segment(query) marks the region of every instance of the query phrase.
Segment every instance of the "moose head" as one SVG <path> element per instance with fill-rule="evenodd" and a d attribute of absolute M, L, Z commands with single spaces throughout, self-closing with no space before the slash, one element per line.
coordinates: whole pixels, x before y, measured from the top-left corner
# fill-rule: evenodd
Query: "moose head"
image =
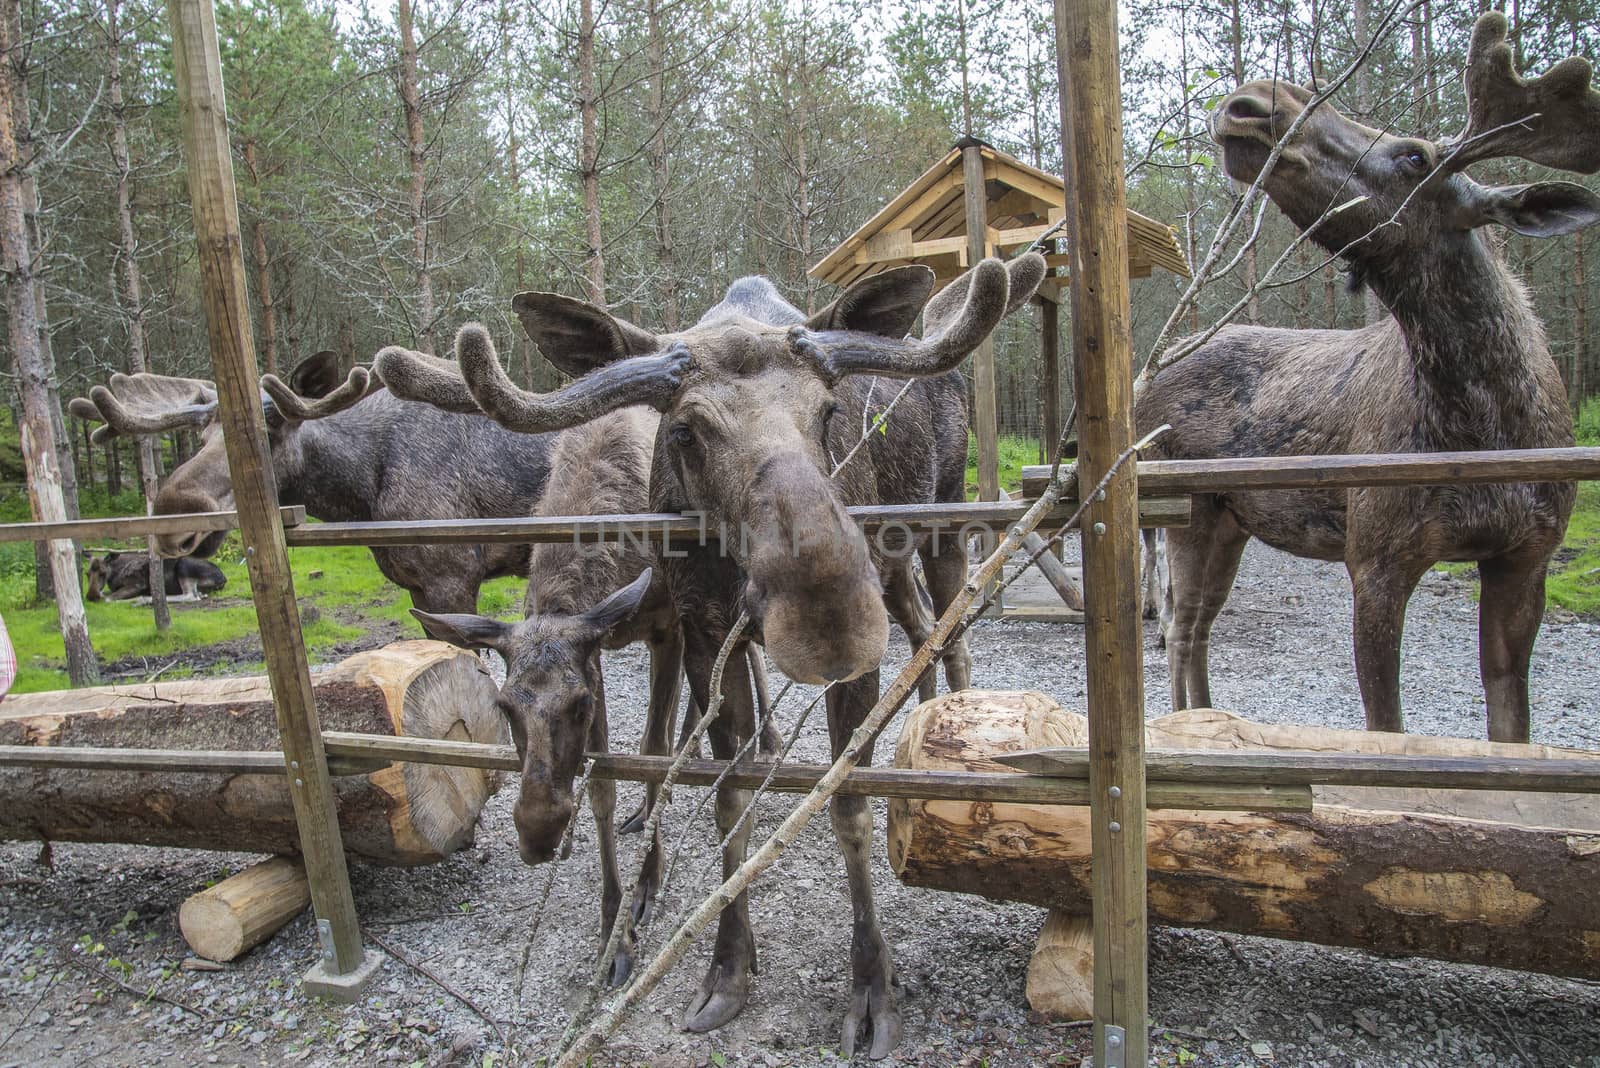
<path fill-rule="evenodd" d="M 434 614 L 411 610 L 430 637 L 469 649 L 494 649 L 506 661 L 506 676 L 496 703 L 508 722 L 521 765 L 521 789 L 512 813 L 523 861 L 533 865 L 554 859 L 574 812 L 573 782 L 584 756 L 603 686 L 599 654 L 609 635 L 633 614 L 649 589 L 653 571 L 648 568 L 632 582 L 578 615 L 534 612 L 515 624 L 470 614 Z"/>
<path fill-rule="evenodd" d="M 1575 183 L 1552 181 L 1504 187 L 1482 186 L 1463 173 L 1470 164 L 1493 158 L 1516 157 L 1561 170 L 1588 174 L 1600 169 L 1600 94 L 1590 88 L 1591 65 L 1579 56 L 1565 59 L 1541 76 L 1526 81 L 1514 71 L 1505 15 L 1492 11 L 1478 18 L 1471 39 L 1464 78 L 1469 114 L 1466 130 L 1445 143 L 1394 135 L 1361 125 L 1322 102 L 1305 120 L 1262 184 L 1265 191 L 1302 230 L 1313 229 L 1312 240 L 1351 261 L 1358 279 L 1370 279 L 1386 301 L 1437 274 L 1419 266 L 1418 256 L 1437 255 L 1444 264 L 1478 251 L 1474 229 L 1493 222 L 1532 238 L 1568 234 L 1600 221 L 1600 197 Z M 1263 80 L 1244 85 L 1220 102 L 1211 125 L 1227 174 L 1237 181 L 1255 182 L 1273 148 L 1313 100 L 1312 90 L 1281 81 Z M 1365 197 L 1330 215 L 1330 208 Z"/>
<path fill-rule="evenodd" d="M 218 396 L 214 383 L 206 380 L 143 373 L 113 375 L 108 386 L 94 386 L 89 397 L 72 399 L 68 409 L 78 417 L 105 423 L 91 437 L 98 444 L 115 437 L 157 435 L 175 430 L 199 430 L 203 442 L 196 454 L 173 471 L 158 493 L 153 510 L 160 515 L 229 510 L 233 507 L 233 490 L 221 431 L 216 419 Z M 321 419 L 347 409 L 382 386 L 365 367 L 355 367 L 341 380 L 338 353 L 322 350 L 295 367 L 287 383 L 272 374 L 261 376 L 262 401 L 271 445 L 276 455 L 306 421 Z M 220 546 L 226 531 L 158 534 L 157 549 L 164 557 L 211 556 Z"/>
<path fill-rule="evenodd" d="M 1006 264 L 984 260 L 930 300 L 934 272 L 924 267 L 897 268 L 857 282 L 825 308 L 808 318 L 788 304 L 765 279 L 742 279 L 697 324 L 678 334 L 656 335 L 589 303 L 551 294 L 521 294 L 514 305 L 527 331 L 554 365 L 572 373 L 662 356 L 688 359 L 684 380 L 657 406 L 663 413 L 655 447 L 652 498 L 657 507 L 701 513 L 722 532 L 723 550 L 742 570 L 744 608 L 781 671 L 807 683 L 852 679 L 878 667 L 887 644 L 887 620 L 872 549 L 845 509 L 879 499 L 872 465 L 857 462 L 834 471 L 860 435 L 858 420 L 835 416 L 862 408 L 853 383 L 867 376 L 903 379 L 940 376 L 954 369 L 1013 310 L 1030 297 L 1045 274 L 1043 257 L 1030 253 Z M 529 432 L 550 428 L 550 406 L 513 385 L 489 348 L 461 352 L 458 366 L 399 350 L 381 352 L 375 366 L 395 393 L 449 407 L 471 402 L 502 425 Z M 924 317 L 923 338 L 906 337 L 919 313 Z M 630 403 L 614 394 L 609 407 Z"/>

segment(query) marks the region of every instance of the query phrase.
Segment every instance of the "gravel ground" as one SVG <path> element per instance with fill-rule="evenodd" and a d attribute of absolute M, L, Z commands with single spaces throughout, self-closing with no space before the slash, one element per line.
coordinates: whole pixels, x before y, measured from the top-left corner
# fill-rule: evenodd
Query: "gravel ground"
<path fill-rule="evenodd" d="M 414 963 L 388 958 L 364 1002 L 349 1008 L 307 1000 L 297 987 L 316 943 L 308 915 L 226 971 L 186 972 L 176 907 L 207 881 L 251 862 L 250 856 L 108 846 L 56 846 L 53 868 L 39 866 L 35 844 L 0 845 L 0 1064 L 503 1064 L 505 1022 L 514 1018 L 513 1044 L 533 1064 L 575 1007 L 599 945 L 593 824 L 584 817 L 571 861 L 534 870 L 519 863 L 512 838 L 509 790 L 488 805 L 475 848 L 427 869 L 354 868 L 355 902 L 370 932 Z M 1152 935 L 1153 1062 L 1210 1068 L 1262 1064 L 1321 1066 L 1600 1066 L 1600 984 L 1199 931 L 1159 929 Z M 842 868 L 825 820 L 815 822 L 752 894 L 762 963 L 748 1008 L 732 1025 L 708 1037 L 683 1034 L 673 1025 L 708 959 L 704 945 L 652 997 L 595 1064 L 807 1066 L 832 1062 L 845 1007 L 848 905 Z M 877 887 L 884 926 L 906 986 L 900 1063 L 1007 1066 L 1086 1063 L 1087 1029 L 1030 1019 L 1023 998 L 1024 971 L 1043 911 L 899 886 L 881 854 L 881 804 Z M 1293 559 L 1253 545 L 1212 644 L 1216 704 L 1258 720 L 1360 727 L 1363 719 L 1349 651 L 1350 599 L 1342 568 Z M 1468 583 L 1434 572 L 1413 599 L 1404 651 L 1404 698 L 1411 731 L 1484 737 L 1485 723 L 1476 665 L 1476 613 Z M 1600 749 L 1591 667 L 1600 657 L 1600 626 L 1568 617 L 1548 620 L 1535 656 L 1534 740 Z M 972 635 L 978 687 L 1040 689 L 1070 708 L 1083 707 L 1082 628 L 1054 624 L 985 622 Z M 666 918 L 697 902 L 717 872 L 703 790 L 683 790 L 667 822 L 675 838 L 698 810 L 661 904 Z M 643 655 L 630 650 L 607 661 L 616 740 L 629 745 L 642 727 Z M 1148 714 L 1166 712 L 1166 663 L 1146 625 Z M 819 715 L 804 731 L 798 757 L 818 761 L 827 750 Z M 757 834 L 770 832 L 787 808 L 782 798 L 766 803 Z M 630 810 L 639 788 L 624 786 L 618 808 Z M 645 936 L 654 946 L 668 928 L 658 919 Z M 626 869 L 640 844 L 624 839 Z"/>

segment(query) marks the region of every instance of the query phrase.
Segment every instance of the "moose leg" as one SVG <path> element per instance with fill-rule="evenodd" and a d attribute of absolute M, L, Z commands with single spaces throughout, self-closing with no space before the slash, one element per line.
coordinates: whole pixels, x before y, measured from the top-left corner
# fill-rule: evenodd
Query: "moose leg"
<path fill-rule="evenodd" d="M 919 548 L 923 563 L 923 572 L 936 616 L 941 616 L 960 593 L 967 580 L 967 564 L 964 544 L 959 538 L 943 537 L 936 533 Z M 947 645 L 942 655 L 947 685 L 951 692 L 971 688 L 972 659 L 964 636 Z"/>
<path fill-rule="evenodd" d="M 622 898 L 613 821 L 616 798 L 614 781 L 591 778 L 588 784 L 588 795 L 597 833 L 597 844 L 602 876 L 601 927 L 601 946 L 605 946 L 618 915 Z M 608 752 L 608 727 L 602 676 L 597 673 L 594 714 L 589 733 L 588 744 L 590 751 L 600 753 Z M 619 947 L 611 966 L 610 980 L 613 986 L 620 985 L 631 973 L 633 965 L 633 944 L 631 928 Z"/>
<path fill-rule="evenodd" d="M 650 646 L 650 684 L 646 726 L 641 742 L 641 753 L 645 755 L 665 755 L 669 753 L 673 722 L 681 690 L 682 668 L 682 638 L 674 627 L 670 635 L 653 640 Z M 647 783 L 644 803 L 624 823 L 618 833 L 626 835 L 641 832 L 656 801 L 658 786 Z M 647 916 L 649 907 L 654 901 L 653 886 L 644 910 Z M 647 856 L 646 868 L 652 860 Z"/>
<path fill-rule="evenodd" d="M 849 882 L 852 922 L 851 953 L 852 989 L 841 1040 L 841 1055 L 847 1060 L 853 1055 L 858 1031 L 865 1023 L 870 1033 L 869 1058 L 884 1059 L 897 1044 L 902 1023 L 896 997 L 896 981 L 891 953 L 878 925 L 871 881 L 872 811 L 866 797 L 835 795 L 830 804 L 833 828 L 845 862 Z M 828 691 L 829 732 L 833 759 L 837 759 L 874 703 L 880 690 L 877 670 Z M 861 766 L 870 766 L 872 751 L 870 744 L 862 754 Z"/>
<path fill-rule="evenodd" d="M 1173 601 L 1171 623 L 1165 633 L 1173 711 L 1210 705 L 1208 666 L 1209 636 L 1213 621 L 1227 599 L 1248 536 L 1234 519 L 1210 497 L 1198 494 L 1194 499 L 1190 527 L 1170 530 L 1166 536 L 1169 587 Z"/>
<path fill-rule="evenodd" d="M 1162 590 L 1160 562 L 1163 553 L 1160 530 L 1152 528 L 1142 531 L 1142 537 L 1144 552 L 1142 558 L 1141 617 L 1147 620 L 1162 619 L 1163 623 L 1162 638 L 1164 642 L 1164 625 L 1169 617 L 1162 599 Z"/>
<path fill-rule="evenodd" d="M 1498 742 L 1528 742 L 1530 737 L 1529 669 L 1533 646 L 1544 614 L 1547 558 L 1541 556 L 1535 559 L 1503 557 L 1480 561 L 1480 666 L 1487 704 L 1489 739 Z"/>
<path fill-rule="evenodd" d="M 1400 648 L 1406 607 L 1410 594 L 1428 565 L 1420 562 L 1399 560 L 1389 557 L 1375 560 L 1347 561 L 1354 592 L 1354 640 L 1356 671 L 1365 709 L 1367 730 L 1404 732 L 1399 690 Z"/>
<path fill-rule="evenodd" d="M 745 891 L 720 913 L 712 959 L 704 979 L 684 1012 L 682 1027 L 691 1032 L 706 1032 L 726 1024 L 740 1012 L 748 999 L 750 975 L 756 970 L 756 950 Z M 756 726 L 748 672 L 742 670 L 725 670 L 722 682 L 723 703 L 718 717 L 709 727 L 713 752 L 718 759 L 731 759 Z M 740 820 L 749 801 L 749 791 L 724 787 L 718 789 L 715 805 L 716 822 L 721 836 L 729 841 L 722 854 L 722 870 L 725 881 L 745 861 L 751 822 Z M 687 667 L 692 696 L 702 702 L 709 701 L 709 680 L 718 645 L 705 645 L 691 636 L 688 643 Z M 729 667 L 743 663 L 741 651 L 735 650 L 729 657 Z"/>
<path fill-rule="evenodd" d="M 914 654 L 933 632 L 933 623 L 921 590 L 918 586 L 908 558 L 901 557 L 887 563 L 883 571 L 885 606 L 891 619 L 898 623 L 906 634 Z M 936 692 L 936 668 L 931 666 L 918 680 L 919 701 L 932 700 Z"/>

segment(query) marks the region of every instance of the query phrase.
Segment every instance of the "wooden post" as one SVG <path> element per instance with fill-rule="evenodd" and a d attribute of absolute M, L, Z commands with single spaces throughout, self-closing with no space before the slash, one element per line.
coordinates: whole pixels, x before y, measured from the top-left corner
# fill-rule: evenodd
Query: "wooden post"
<path fill-rule="evenodd" d="M 974 405 L 973 426 L 978 446 L 979 500 L 997 501 L 999 488 L 996 395 L 993 339 L 988 336 L 973 354 Z M 968 266 L 974 266 L 991 252 L 987 238 L 987 200 L 983 161 L 978 144 L 968 139 L 962 146 L 963 175 L 968 245 Z"/>
<path fill-rule="evenodd" d="M 223 432 L 250 580 L 277 717 L 322 950 L 321 961 L 307 977 L 307 990 L 350 1000 L 359 993 L 361 977 L 369 977 L 377 960 L 364 954 L 326 765 L 277 500 L 260 399 L 228 135 L 215 14 L 211 0 L 168 0 L 176 81 L 207 322 Z"/>
<path fill-rule="evenodd" d="M 1038 301 L 1041 312 L 1041 375 L 1042 411 L 1041 464 L 1052 463 L 1061 435 L 1059 356 L 1059 315 L 1057 303 L 1041 297 Z"/>
<path fill-rule="evenodd" d="M 1147 1062 L 1147 918 L 1142 636 L 1139 606 L 1140 557 L 1135 464 L 1126 464 L 1086 515 L 1081 535 L 1084 566 L 1094 909 L 1094 1061 L 1097 1066 L 1144 1066 Z M 1056 35 L 1068 203 L 1073 345 L 1077 388 L 1080 485 L 1094 485 L 1134 440 L 1131 344 L 1117 13 L 1115 0 L 1055 0 Z"/>

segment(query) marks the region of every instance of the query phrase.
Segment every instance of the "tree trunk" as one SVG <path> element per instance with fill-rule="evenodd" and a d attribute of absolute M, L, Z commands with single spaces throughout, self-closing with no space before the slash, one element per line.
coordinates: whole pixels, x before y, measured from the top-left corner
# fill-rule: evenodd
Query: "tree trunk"
<path fill-rule="evenodd" d="M 1234 86 L 1244 85 L 1245 80 L 1243 53 L 1243 32 L 1240 0 L 1230 0 L 1230 21 Z M 1246 307 L 1246 317 L 1250 323 L 1260 323 L 1260 302 L 1254 291 L 1259 278 L 1256 248 L 1252 247 L 1245 251 L 1243 261 L 1244 285 L 1251 294 Z"/>
<path fill-rule="evenodd" d="M 107 443 L 107 491 L 109 495 L 114 496 L 120 494 L 122 487 L 122 480 L 120 439 L 114 438 Z"/>
<path fill-rule="evenodd" d="M 666 131 L 666 91 L 665 46 L 659 14 L 658 0 L 647 0 L 648 57 L 651 73 L 649 96 L 649 120 L 652 131 L 648 151 L 655 205 L 655 221 L 658 267 L 661 279 L 661 324 L 666 331 L 675 332 L 681 326 L 671 207 L 670 173 Z"/>
<path fill-rule="evenodd" d="M 1600 796 L 1316 786 L 1311 813 L 1251 813 L 1151 810 L 1148 815 L 1148 898 L 1151 921 L 1600 979 L 1600 943 L 1591 934 L 1600 901 Z M 887 845 L 891 865 L 905 883 L 1041 905 L 1074 915 L 1090 914 L 1090 812 L 1080 807 L 891 799 Z M 1085 745 L 1087 722 L 1038 694 L 968 692 L 939 697 L 914 711 L 900 736 L 895 765 L 930 770 L 1001 771 L 993 756 L 1043 747 Z M 1257 723 L 1203 708 L 1166 716 L 1146 726 L 1150 748 L 1301 750 L 1450 757 L 1492 755 L 1529 761 L 1595 756 L 1572 749 Z"/>
<path fill-rule="evenodd" d="M 134 772 L 0 766 L 0 839 L 126 843 L 297 855 L 299 837 L 285 775 L 147 771 Z M 0 745 L 163 748 L 200 750 L 277 750 L 281 741 L 267 678 L 202 679 L 11 696 L 0 709 Z M 476 656 L 438 642 L 406 641 L 355 656 L 313 678 L 322 729 L 412 737 L 502 743 L 505 729 L 495 706 L 496 687 Z M 333 781 L 346 852 L 370 863 L 405 866 L 431 863 L 471 843 L 479 811 L 497 783 L 494 772 L 405 762 Z"/>
<path fill-rule="evenodd" d="M 1572 262 L 1573 276 L 1571 289 L 1574 303 L 1573 315 L 1574 339 L 1574 389 L 1577 405 L 1581 405 L 1586 398 L 1590 380 L 1587 294 L 1584 235 L 1581 231 L 1572 238 Z"/>
<path fill-rule="evenodd" d="M 431 355 L 435 350 L 433 334 L 436 311 L 429 258 L 425 176 L 425 145 L 418 84 L 418 63 L 411 0 L 398 0 L 397 21 L 401 39 L 401 65 L 399 91 L 405 118 L 411 179 L 409 208 L 412 228 L 418 298 L 419 349 Z"/>
<path fill-rule="evenodd" d="M 599 174 L 597 120 L 595 37 L 596 30 L 593 0 L 581 0 L 578 42 L 578 102 L 580 113 L 579 165 L 587 247 L 585 265 L 587 300 L 598 305 L 605 305 L 605 272 L 598 186 Z"/>
<path fill-rule="evenodd" d="M 14 27 L 20 27 L 20 0 L 5 0 L 4 18 L 0 18 L 0 94 L 0 271 L 5 275 L 9 336 L 23 409 L 19 427 L 21 448 L 28 473 L 28 489 L 34 517 L 43 522 L 67 520 L 59 455 L 50 414 L 48 373 L 40 346 L 33 258 L 28 235 L 22 173 L 13 118 L 27 103 L 16 94 L 14 57 L 21 42 L 13 37 Z M 78 578 L 76 553 L 72 541 L 54 541 L 47 549 L 61 631 L 73 686 L 98 682 L 98 668 L 89 636 Z"/>
<path fill-rule="evenodd" d="M 118 0 L 106 0 L 109 85 L 108 92 L 112 126 L 111 152 L 115 174 L 121 262 L 123 266 L 123 310 L 127 328 L 129 372 L 137 374 L 148 370 L 145 342 L 141 279 L 138 263 L 138 247 L 132 209 L 130 161 L 120 67 L 120 33 L 118 25 Z M 154 623 L 158 631 L 168 630 L 172 624 L 166 597 L 163 565 L 157 549 L 155 536 L 147 538 L 148 577 Z M 157 474 L 153 438 L 143 435 L 138 442 L 138 466 L 147 515 L 153 514 L 157 490 Z"/>

